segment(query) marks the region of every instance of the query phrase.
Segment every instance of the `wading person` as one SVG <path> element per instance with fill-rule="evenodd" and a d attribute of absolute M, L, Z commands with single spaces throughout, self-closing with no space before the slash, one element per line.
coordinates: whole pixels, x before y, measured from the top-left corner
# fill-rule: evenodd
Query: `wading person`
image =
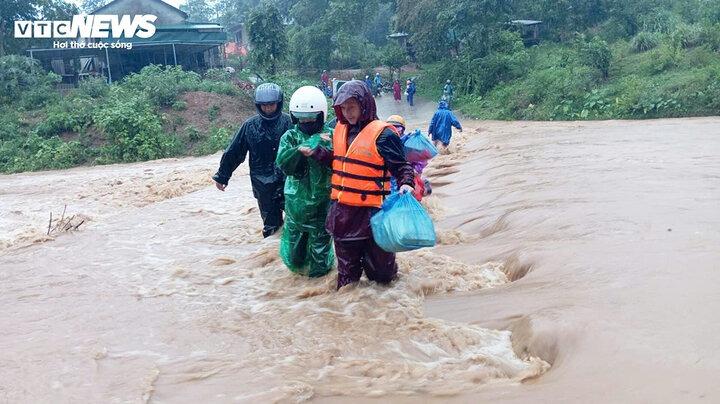
<path fill-rule="evenodd" d="M 333 238 L 338 264 L 338 288 L 359 281 L 364 271 L 369 280 L 388 285 L 396 276 L 397 270 L 395 254 L 384 251 L 376 244 L 371 231 L 370 218 L 376 213 L 391 190 L 390 175 L 394 176 L 400 187 L 400 192 L 413 192 L 414 172 L 404 155 L 403 144 L 391 124 L 378 120 L 375 101 L 368 87 L 362 81 L 350 81 L 342 86 L 335 97 L 333 105 L 338 121 L 333 134 L 331 150 L 321 146 L 311 149 L 303 149 L 303 153 L 332 168 L 331 187 L 332 203 L 327 217 L 326 228 Z"/>
<path fill-rule="evenodd" d="M 453 113 L 448 109 L 447 104 L 444 100 L 441 100 L 438 105 L 438 109 L 434 114 L 431 120 L 428 131 L 435 145 L 438 149 L 441 144 L 445 149 L 449 146 L 452 134 L 452 127 L 456 128 L 462 133 L 462 126 Z"/>
<path fill-rule="evenodd" d="M 330 203 L 330 168 L 302 154 L 301 149 L 306 151 L 319 146 L 331 148 L 331 130 L 324 124 L 327 116 L 327 101 L 323 93 L 315 87 L 307 86 L 298 89 L 292 96 L 289 103 L 290 116 L 295 125 L 282 136 L 278 153 L 276 163 L 286 176 L 285 185 L 285 221 L 280 246 L 280 256 L 287 267 L 293 272 L 312 277 L 319 277 L 328 273 L 332 268 L 334 262 L 331 237 L 325 229 L 325 223 Z"/>
<path fill-rule="evenodd" d="M 401 101 L 401 86 L 398 80 L 396 79 L 393 84 L 393 93 L 394 99 L 397 103 Z"/>
<path fill-rule="evenodd" d="M 234 170 L 244 161 L 249 152 L 250 177 L 254 196 L 256 198 L 263 222 L 263 237 L 267 237 L 279 230 L 283 223 L 282 215 L 284 203 L 283 189 L 284 185 L 284 176 L 275 163 L 278 148 L 281 137 L 292 125 L 289 115 L 282 113 L 283 95 L 281 88 L 275 83 L 267 83 L 259 85 L 255 92 L 255 103 L 258 114 L 246 120 L 237 132 L 222 156 L 218 172 L 212 177 L 218 190 L 224 191 Z"/>
<path fill-rule="evenodd" d="M 414 81 L 410 78 L 407 82 L 407 86 L 405 94 L 406 94 L 407 101 L 410 106 L 414 106 L 414 95 L 416 91 L 416 87 Z"/>
<path fill-rule="evenodd" d="M 451 83 L 451 80 L 447 79 L 445 84 L 443 88 L 443 92 L 442 99 L 446 101 L 448 106 L 448 109 L 452 109 L 452 102 L 454 93 L 454 89 Z"/>

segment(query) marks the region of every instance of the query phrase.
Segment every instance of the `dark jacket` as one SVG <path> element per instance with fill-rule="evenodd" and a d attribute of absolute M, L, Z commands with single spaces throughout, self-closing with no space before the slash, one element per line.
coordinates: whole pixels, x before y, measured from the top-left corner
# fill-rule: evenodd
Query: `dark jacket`
<path fill-rule="evenodd" d="M 266 120 L 257 114 L 244 122 L 223 154 L 218 171 L 212 178 L 216 181 L 226 185 L 235 169 L 244 161 L 249 151 L 250 157 L 249 164 L 251 180 L 256 196 L 266 185 L 283 183 L 284 175 L 276 166 L 275 162 L 280 140 L 283 134 L 293 126 L 289 115 L 283 113 L 276 120 Z"/>
<path fill-rule="evenodd" d="M 345 241 L 366 239 L 372 237 L 370 226 L 370 217 L 377 212 L 378 208 L 350 206 L 338 203 L 333 203 L 330 209 L 326 223 L 326 229 L 336 240 Z M 357 125 L 350 127 L 348 135 L 348 144 L 352 143 L 362 129 L 370 122 L 377 119 L 375 100 L 363 82 L 355 80 L 344 84 L 340 89 L 333 104 L 338 122 L 348 124 L 339 106 L 350 98 L 355 98 L 359 100 L 364 112 Z M 376 144 L 379 153 L 384 160 L 389 172 L 394 176 L 399 185 L 407 185 L 414 186 L 414 171 L 405 158 L 403 143 L 394 131 L 386 128 L 377 139 Z M 333 158 L 332 150 L 320 147 L 315 149 L 312 157 L 323 164 L 331 167 Z"/>

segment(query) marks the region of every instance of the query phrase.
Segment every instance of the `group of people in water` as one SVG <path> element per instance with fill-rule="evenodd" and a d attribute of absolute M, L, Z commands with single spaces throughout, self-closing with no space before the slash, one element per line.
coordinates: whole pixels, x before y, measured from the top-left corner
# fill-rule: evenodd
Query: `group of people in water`
<path fill-rule="evenodd" d="M 269 237 L 281 229 L 280 255 L 285 265 L 293 272 L 311 277 L 321 277 L 330 272 L 337 261 L 337 288 L 359 281 L 363 273 L 372 281 L 387 285 L 396 277 L 398 271 L 395 254 L 381 249 L 375 241 L 371 230 L 370 219 L 381 207 L 385 198 L 394 192 L 411 193 L 419 199 L 431 192 L 430 183 L 421 175 L 428 161 L 410 163 L 406 158 L 403 143 L 406 123 L 402 116 L 393 115 L 384 120 L 379 120 L 372 90 L 364 81 L 352 80 L 342 85 L 335 95 L 332 104 L 335 116 L 334 128 L 328 125 L 328 108 L 326 96 L 318 87 L 304 86 L 294 92 L 289 101 L 288 114 L 282 112 L 285 100 L 282 89 L 275 83 L 264 83 L 255 90 L 255 104 L 258 113 L 244 122 L 223 154 L 218 171 L 213 177 L 217 189 L 224 191 L 234 170 L 249 156 L 250 180 L 263 222 L 262 236 Z M 429 127 L 429 133 L 437 146 L 448 147 L 453 126 L 462 130 L 460 123 L 442 99 Z"/>

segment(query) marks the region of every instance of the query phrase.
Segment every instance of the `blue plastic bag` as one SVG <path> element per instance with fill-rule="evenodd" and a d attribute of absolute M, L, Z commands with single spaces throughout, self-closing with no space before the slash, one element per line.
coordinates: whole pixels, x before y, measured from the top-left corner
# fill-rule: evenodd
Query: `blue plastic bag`
<path fill-rule="evenodd" d="M 434 226 L 431 218 L 422 206 L 411 193 L 396 193 L 389 196 L 385 201 L 381 209 L 371 219 L 371 227 L 375 242 L 384 250 L 388 252 L 398 252 L 414 250 L 435 245 L 436 241 Z"/>
<path fill-rule="evenodd" d="M 414 132 L 404 137 L 404 149 L 407 161 L 417 162 L 431 159 L 437 155 L 438 151 L 431 141 L 424 135 L 419 130 L 415 130 Z"/>

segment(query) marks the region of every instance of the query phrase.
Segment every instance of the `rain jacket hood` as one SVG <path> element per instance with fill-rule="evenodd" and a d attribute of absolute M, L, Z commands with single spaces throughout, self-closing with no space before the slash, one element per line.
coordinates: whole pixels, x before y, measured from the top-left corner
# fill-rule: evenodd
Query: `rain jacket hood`
<path fill-rule="evenodd" d="M 356 80 L 352 80 L 342 85 L 334 98 L 333 107 L 339 123 L 349 124 L 347 120 L 343 115 L 340 106 L 350 98 L 355 98 L 360 104 L 362 110 L 362 114 L 358 123 L 361 128 L 373 120 L 378 119 L 375 101 L 368 87 L 362 81 Z"/>

